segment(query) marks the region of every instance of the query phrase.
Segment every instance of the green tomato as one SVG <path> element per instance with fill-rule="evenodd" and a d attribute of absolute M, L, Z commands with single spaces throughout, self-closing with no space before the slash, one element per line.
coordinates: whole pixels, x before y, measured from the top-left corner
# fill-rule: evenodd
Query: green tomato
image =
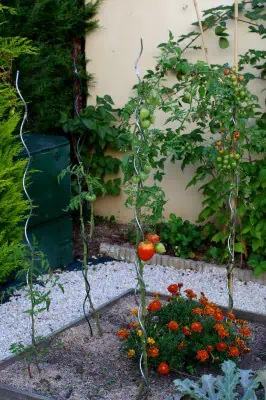
<path fill-rule="evenodd" d="M 139 183 L 140 181 L 140 177 L 136 176 L 133 176 L 132 178 L 132 182 L 135 184 Z"/>
<path fill-rule="evenodd" d="M 148 129 L 149 128 L 151 124 L 149 120 L 145 119 L 147 120 L 141 120 L 141 127 L 144 129 Z"/>
<path fill-rule="evenodd" d="M 239 153 L 235 153 L 234 156 L 235 160 L 239 160 L 241 156 L 240 155 Z"/>
<path fill-rule="evenodd" d="M 222 157 L 217 157 L 217 162 L 219 162 L 217 163 L 222 162 Z"/>
<path fill-rule="evenodd" d="M 149 175 L 143 172 L 142 173 L 141 171 L 140 176 L 141 181 L 146 181 L 149 177 Z"/>
<path fill-rule="evenodd" d="M 154 106 L 156 106 L 160 104 L 160 97 L 156 91 L 154 90 L 153 89 L 150 93 L 148 100 L 148 103 Z"/>
<path fill-rule="evenodd" d="M 237 165 L 237 164 L 234 160 L 231 164 L 234 169 Z"/>
<path fill-rule="evenodd" d="M 244 98 L 246 95 L 245 91 L 241 90 L 243 91 L 240 91 L 239 96 L 242 98 Z"/>
<path fill-rule="evenodd" d="M 228 164 L 229 160 L 228 162 L 228 159 L 224 159 L 223 162 L 225 165 Z"/>
<path fill-rule="evenodd" d="M 233 81 L 232 84 L 233 86 L 237 86 L 238 84 L 238 82 L 237 81 Z"/>
<path fill-rule="evenodd" d="M 156 119 L 154 115 L 153 114 L 150 118 L 151 125 L 152 123 L 153 125 Z"/>
<path fill-rule="evenodd" d="M 151 166 L 147 164 L 147 165 L 144 166 L 143 170 L 145 173 L 149 173 L 151 171 L 152 167 Z"/>
<path fill-rule="evenodd" d="M 140 111 L 140 118 L 142 121 L 146 119 L 150 116 L 150 112 L 147 108 L 143 107 L 142 107 Z"/>
<path fill-rule="evenodd" d="M 231 78 L 231 80 L 232 82 L 237 81 L 237 76 L 236 75 L 232 75 Z"/>
<path fill-rule="evenodd" d="M 229 155 L 227 154 L 225 154 L 224 157 L 225 160 L 228 160 L 229 159 Z"/>
<path fill-rule="evenodd" d="M 155 245 L 155 249 L 156 253 L 160 254 L 164 254 L 166 251 L 165 246 L 161 243 L 159 243 Z"/>
<path fill-rule="evenodd" d="M 230 158 L 233 159 L 234 158 L 234 154 L 232 153 L 230 153 Z"/>
<path fill-rule="evenodd" d="M 190 103 L 191 101 L 191 95 L 188 93 L 184 93 L 183 100 L 184 103 Z"/>
<path fill-rule="evenodd" d="M 97 198 L 95 194 L 90 194 L 92 195 L 88 194 L 86 196 L 86 200 L 90 202 L 92 202 L 96 201 L 96 197 Z"/>

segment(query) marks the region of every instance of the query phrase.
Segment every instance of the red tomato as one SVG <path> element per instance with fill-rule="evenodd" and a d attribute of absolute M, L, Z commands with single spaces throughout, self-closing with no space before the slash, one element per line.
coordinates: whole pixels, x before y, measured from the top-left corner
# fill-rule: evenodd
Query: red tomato
<path fill-rule="evenodd" d="M 138 245 L 138 249 L 137 250 L 139 258 L 143 261 L 148 261 L 152 258 L 155 253 L 155 248 L 153 243 L 149 242 L 142 242 Z"/>
<path fill-rule="evenodd" d="M 238 140 L 239 139 L 241 135 L 240 136 L 240 132 L 236 131 L 235 130 L 234 135 L 235 140 Z"/>
<path fill-rule="evenodd" d="M 148 241 L 154 244 L 158 243 L 160 242 L 160 238 L 157 234 L 153 233 L 150 233 L 145 236 Z"/>

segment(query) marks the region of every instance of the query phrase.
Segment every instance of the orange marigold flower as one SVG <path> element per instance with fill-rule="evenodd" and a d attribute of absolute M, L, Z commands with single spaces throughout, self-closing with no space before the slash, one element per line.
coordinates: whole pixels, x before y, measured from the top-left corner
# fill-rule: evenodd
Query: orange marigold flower
<path fill-rule="evenodd" d="M 222 330 L 218 330 L 218 335 L 223 339 L 229 336 L 229 332 L 225 329 L 220 329 Z"/>
<path fill-rule="evenodd" d="M 230 312 L 228 312 L 227 315 L 229 319 L 234 320 L 236 319 L 236 317 L 234 313 Z"/>
<path fill-rule="evenodd" d="M 241 335 L 245 337 L 249 337 L 251 335 L 251 331 L 248 327 L 244 327 L 240 329 L 238 330 L 240 331 L 238 331 Z"/>
<path fill-rule="evenodd" d="M 173 297 L 168 297 L 167 300 L 167 302 L 172 302 L 173 301 Z"/>
<path fill-rule="evenodd" d="M 213 327 L 215 330 L 220 331 L 218 330 L 223 330 L 224 328 L 224 326 L 222 324 L 218 323 L 216 323 Z"/>
<path fill-rule="evenodd" d="M 251 349 L 247 347 L 245 347 L 242 349 L 242 353 L 245 354 L 246 354 L 250 353 Z"/>
<path fill-rule="evenodd" d="M 209 355 L 207 351 L 205 350 L 198 350 L 197 353 L 196 357 L 199 361 L 204 362 L 208 359 L 209 359 Z"/>
<path fill-rule="evenodd" d="M 203 312 L 204 311 L 200 308 L 196 308 L 192 310 L 192 314 L 196 314 L 201 315 Z"/>
<path fill-rule="evenodd" d="M 137 333 L 137 334 L 140 338 L 143 334 L 143 331 L 142 330 L 138 330 Z"/>
<path fill-rule="evenodd" d="M 228 352 L 228 354 L 232 357 L 239 357 L 240 353 L 238 348 L 234 346 L 230 346 Z"/>
<path fill-rule="evenodd" d="M 191 301 L 193 298 L 197 298 L 196 292 L 195 294 L 194 291 L 190 289 L 187 289 L 183 292 L 185 292 L 187 296 Z"/>
<path fill-rule="evenodd" d="M 130 311 L 130 315 L 135 316 L 139 315 L 138 314 L 138 309 L 136 308 L 137 309 L 133 309 Z"/>
<path fill-rule="evenodd" d="M 201 332 L 203 328 L 201 323 L 197 322 L 193 322 L 191 325 L 191 330 L 194 332 Z"/>
<path fill-rule="evenodd" d="M 167 287 L 169 288 L 167 288 L 170 293 L 174 294 L 178 292 L 179 288 L 177 284 L 172 284 Z"/>
<path fill-rule="evenodd" d="M 167 327 L 171 330 L 175 331 L 178 330 L 179 326 L 179 324 L 175 321 L 170 321 L 167 325 Z"/>
<path fill-rule="evenodd" d="M 147 309 L 148 309 L 149 312 L 154 312 L 162 308 L 162 303 L 160 301 L 156 300 L 153 301 L 149 304 Z"/>
<path fill-rule="evenodd" d="M 128 352 L 128 356 L 131 358 L 135 356 L 135 350 L 134 349 L 130 349 Z"/>
<path fill-rule="evenodd" d="M 208 304 L 208 298 L 206 297 L 205 296 L 203 292 L 201 292 L 201 294 L 200 303 L 205 306 L 206 305 Z"/>
<path fill-rule="evenodd" d="M 127 340 L 130 334 L 128 330 L 126 329 L 122 329 L 120 330 L 115 334 L 122 340 Z"/>
<path fill-rule="evenodd" d="M 155 340 L 153 338 L 149 337 L 147 339 L 147 343 L 152 345 L 155 344 Z"/>
<path fill-rule="evenodd" d="M 159 292 L 155 292 L 154 295 L 155 299 L 159 299 L 160 295 L 160 293 Z"/>
<path fill-rule="evenodd" d="M 182 329 L 183 334 L 186 336 L 187 336 L 191 335 L 191 331 L 189 327 L 188 326 L 184 326 Z"/>
<path fill-rule="evenodd" d="M 235 340 L 236 344 L 240 347 L 244 347 L 245 345 L 245 344 L 244 340 L 238 337 L 236 337 Z"/>
<path fill-rule="evenodd" d="M 164 362 L 161 362 L 158 367 L 158 373 L 161 375 L 168 375 L 170 371 L 170 368 L 168 364 Z"/>
<path fill-rule="evenodd" d="M 214 319 L 217 321 L 223 321 L 224 318 L 223 314 L 219 312 L 215 312 L 214 315 Z"/>
<path fill-rule="evenodd" d="M 137 329 L 135 328 L 139 327 L 139 323 L 137 322 L 132 322 L 128 324 L 129 329 Z"/>
<path fill-rule="evenodd" d="M 216 347 L 218 351 L 225 351 L 227 347 L 227 344 L 223 342 L 219 342 Z"/>
<path fill-rule="evenodd" d="M 207 315 L 214 315 L 215 313 L 215 309 L 212 307 L 208 305 L 206 305 L 206 307 L 204 309 L 204 313 Z"/>
<path fill-rule="evenodd" d="M 206 348 L 207 351 L 212 352 L 214 348 L 212 345 L 207 345 Z"/>
<path fill-rule="evenodd" d="M 159 349 L 157 347 L 153 346 L 151 347 L 147 350 L 148 357 L 149 355 L 151 358 L 155 358 L 159 356 Z"/>
<path fill-rule="evenodd" d="M 183 342 L 181 342 L 178 346 L 178 350 L 182 350 L 184 348 L 188 346 Z"/>

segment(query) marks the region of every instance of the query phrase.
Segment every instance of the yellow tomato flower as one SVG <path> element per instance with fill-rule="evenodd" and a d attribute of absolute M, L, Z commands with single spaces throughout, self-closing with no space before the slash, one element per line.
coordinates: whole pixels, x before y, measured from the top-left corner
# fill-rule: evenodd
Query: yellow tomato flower
<path fill-rule="evenodd" d="M 134 357 L 135 355 L 135 350 L 134 349 L 130 349 L 128 352 L 128 356 L 130 357 Z"/>
<path fill-rule="evenodd" d="M 142 330 L 138 330 L 137 333 L 137 335 L 141 337 L 143 333 L 143 331 Z"/>
<path fill-rule="evenodd" d="M 152 345 L 155 344 L 155 340 L 153 338 L 149 337 L 148 336 L 147 343 Z"/>

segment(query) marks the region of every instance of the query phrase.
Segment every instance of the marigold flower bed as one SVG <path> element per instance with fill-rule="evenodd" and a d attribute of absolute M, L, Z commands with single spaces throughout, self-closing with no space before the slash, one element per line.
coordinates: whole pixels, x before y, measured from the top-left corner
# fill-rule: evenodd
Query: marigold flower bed
<path fill-rule="evenodd" d="M 209 365 L 220 364 L 224 361 L 230 359 L 237 361 L 250 352 L 249 344 L 251 332 L 247 321 L 238 319 L 235 314 L 230 312 L 224 315 L 221 309 L 207 298 L 202 291 L 199 299 L 192 289 L 183 289 L 183 283 L 172 284 L 167 288 L 170 295 L 167 302 L 161 302 L 158 294 L 154 295 L 155 299 L 148 303 L 145 328 L 147 334 L 148 358 L 150 367 L 157 370 L 160 375 L 166 375 L 173 371 L 183 370 L 191 371 L 199 364 L 205 363 Z M 124 328 L 118 331 L 117 335 L 123 343 L 129 357 L 138 360 L 142 352 L 141 341 L 143 332 L 139 329 L 136 320 L 129 323 L 129 330 Z M 136 312 L 130 311 L 131 318 L 136 318 Z"/>
<path fill-rule="evenodd" d="M 137 341 L 140 337 L 137 334 L 136 304 L 133 295 L 121 299 L 108 310 L 102 314 L 102 323 L 105 334 L 102 338 L 90 337 L 87 323 L 63 332 L 48 348 L 48 352 L 41 364 L 42 371 L 40 376 L 33 367 L 34 379 L 29 379 L 25 362 L 17 362 L 1 372 L 0 377 L 0 383 L 10 385 L 57 399 L 102 400 L 135 400 L 138 392 L 140 379 L 137 361 L 133 361 L 137 354 L 132 351 L 128 354 L 121 350 L 121 342 L 124 346 L 128 342 L 130 335 L 125 334 L 125 339 L 121 341 L 116 333 L 122 329 L 129 333 L 136 332 Z M 160 372 L 155 368 L 151 373 L 151 391 L 150 400 L 163 400 L 174 394 L 175 390 L 172 383 L 174 379 L 186 377 L 173 370 L 169 369 L 169 359 L 160 361 Z M 250 324 L 251 334 L 250 346 L 251 352 L 244 357 L 240 364 L 242 368 L 249 368 L 258 369 L 264 366 L 266 360 L 260 359 L 266 347 L 266 327 L 259 324 Z M 195 360 L 197 367 L 192 374 L 211 373 L 220 372 L 216 365 L 209 358 L 205 361 Z M 147 340 L 150 360 L 157 363 L 159 349 L 157 339 L 150 335 Z M 211 352 L 215 353 L 219 350 L 213 350 L 214 344 L 208 343 L 206 348 L 198 348 L 205 353 L 198 353 L 201 359 Z M 160 298 L 147 298 L 148 305 L 155 300 L 162 304 L 162 308 L 152 312 L 153 317 L 158 312 L 162 311 L 167 301 Z M 198 333 L 199 325 L 193 325 L 196 332 L 192 331 L 192 326 L 187 323 L 192 335 L 202 335 L 202 331 Z M 178 346 L 180 352 L 186 351 L 185 345 L 187 340 L 185 336 Z M 171 330 L 173 334 L 178 334 L 183 324 L 176 321 L 179 326 L 177 330 Z M 194 322 L 200 322 L 196 313 Z M 175 317 L 165 322 L 175 321 Z M 166 326 L 165 330 L 170 332 L 170 328 Z M 236 347 L 241 346 L 243 342 L 239 342 Z M 227 337 L 220 342 L 227 342 Z M 176 329 L 176 324 L 170 325 Z M 214 326 L 222 322 L 215 322 Z M 230 356 L 235 360 L 235 355 Z"/>

